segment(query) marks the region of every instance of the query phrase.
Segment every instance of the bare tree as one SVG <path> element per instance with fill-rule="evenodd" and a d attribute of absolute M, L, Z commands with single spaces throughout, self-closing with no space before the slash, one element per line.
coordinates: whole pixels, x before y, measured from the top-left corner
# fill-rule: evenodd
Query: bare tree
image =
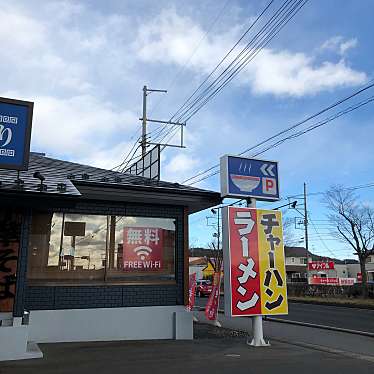
<path fill-rule="evenodd" d="M 212 242 L 208 244 L 208 246 L 212 251 L 212 256 L 207 258 L 208 261 L 214 270 L 214 272 L 219 272 L 222 270 L 222 266 L 223 258 L 222 250 L 218 249 L 217 248 L 215 243 L 213 242 Z"/>
<path fill-rule="evenodd" d="M 370 207 L 358 201 L 357 195 L 351 190 L 344 189 L 342 186 L 333 186 L 325 193 L 325 202 L 330 212 L 328 216 L 332 224 L 336 227 L 334 232 L 338 238 L 347 243 L 353 248 L 358 257 L 360 265 L 362 277 L 362 289 L 363 297 L 367 297 L 367 286 L 366 261 L 372 250 L 374 250 L 374 210 Z"/>

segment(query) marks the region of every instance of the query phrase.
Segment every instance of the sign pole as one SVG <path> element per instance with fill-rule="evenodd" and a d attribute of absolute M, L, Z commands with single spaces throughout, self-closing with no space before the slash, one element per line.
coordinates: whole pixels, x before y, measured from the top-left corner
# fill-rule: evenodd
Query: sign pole
<path fill-rule="evenodd" d="M 252 319 L 252 328 L 253 338 L 251 342 L 247 341 L 247 344 L 257 347 L 260 346 L 269 346 L 270 344 L 265 342 L 263 335 L 263 319 L 261 315 L 257 315 L 259 316 L 253 316 Z M 256 208 L 256 201 L 254 198 L 250 198 L 248 199 L 247 200 L 247 207 L 250 208 Z"/>

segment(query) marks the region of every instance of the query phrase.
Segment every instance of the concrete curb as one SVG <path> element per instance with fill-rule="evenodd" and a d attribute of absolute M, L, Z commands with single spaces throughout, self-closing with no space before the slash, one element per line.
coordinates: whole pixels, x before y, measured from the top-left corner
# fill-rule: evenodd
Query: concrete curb
<path fill-rule="evenodd" d="M 348 357 L 368 361 L 373 363 L 374 361 L 374 356 L 364 355 L 333 348 L 331 348 L 324 346 L 307 343 L 301 342 L 295 342 L 284 339 L 271 338 L 272 340 L 292 345 L 300 346 L 308 349 L 312 349 L 317 350 L 323 352 L 331 353 Z"/>
<path fill-rule="evenodd" d="M 374 333 L 372 333 L 364 331 L 354 330 L 336 327 L 323 325 L 309 323 L 303 322 L 284 319 L 272 317 L 267 317 L 267 316 L 263 319 L 266 321 L 284 323 L 303 326 L 306 327 L 316 328 L 321 329 L 339 332 L 341 332 L 358 335 L 374 338 Z"/>
<path fill-rule="evenodd" d="M 280 318 L 264 316 L 264 320 L 266 321 L 282 323 L 302 326 L 307 327 L 327 330 L 346 333 L 374 338 L 374 333 L 372 333 L 364 331 L 354 330 L 330 326 L 315 324 L 303 322 L 284 319 Z M 198 311 L 202 311 L 206 309 L 205 308 L 196 306 L 195 307 Z M 218 312 L 222 314 L 224 314 L 224 310 L 219 310 Z"/>
<path fill-rule="evenodd" d="M 296 303 L 309 304 L 320 305 L 331 306 L 347 308 L 357 309 L 370 310 L 374 310 L 374 306 L 368 305 L 356 305 L 347 303 L 347 304 L 338 303 L 330 302 L 322 302 L 311 300 L 301 300 L 289 299 L 289 303 Z"/>

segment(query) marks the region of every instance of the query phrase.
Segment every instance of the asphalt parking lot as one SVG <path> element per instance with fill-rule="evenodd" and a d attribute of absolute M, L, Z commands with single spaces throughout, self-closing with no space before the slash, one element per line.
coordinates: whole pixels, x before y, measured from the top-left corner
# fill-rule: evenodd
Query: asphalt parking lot
<path fill-rule="evenodd" d="M 0 374 L 45 374 L 78 373 L 82 374 L 127 372 L 134 373 L 167 373 L 178 372 L 178 374 L 202 372 L 213 373 L 244 373 L 248 374 L 275 373 L 290 373 L 302 370 L 303 374 L 314 373 L 326 373 L 337 372 L 341 374 L 358 371 L 362 374 L 374 372 L 374 363 L 364 360 L 316 350 L 282 342 L 272 342 L 271 347 L 254 348 L 247 345 L 245 333 L 215 327 L 198 323 L 195 327 L 195 339 L 191 341 L 139 341 L 39 344 L 45 356 L 41 359 L 1 362 L 0 367 Z"/>

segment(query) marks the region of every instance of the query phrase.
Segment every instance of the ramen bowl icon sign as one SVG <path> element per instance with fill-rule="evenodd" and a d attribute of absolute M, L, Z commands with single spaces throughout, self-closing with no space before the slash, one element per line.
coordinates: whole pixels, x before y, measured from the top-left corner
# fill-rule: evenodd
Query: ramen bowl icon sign
<path fill-rule="evenodd" d="M 260 177 L 252 176 L 240 175 L 234 174 L 230 174 L 231 181 L 232 181 L 234 185 L 242 191 L 247 192 L 252 192 L 260 183 Z"/>

